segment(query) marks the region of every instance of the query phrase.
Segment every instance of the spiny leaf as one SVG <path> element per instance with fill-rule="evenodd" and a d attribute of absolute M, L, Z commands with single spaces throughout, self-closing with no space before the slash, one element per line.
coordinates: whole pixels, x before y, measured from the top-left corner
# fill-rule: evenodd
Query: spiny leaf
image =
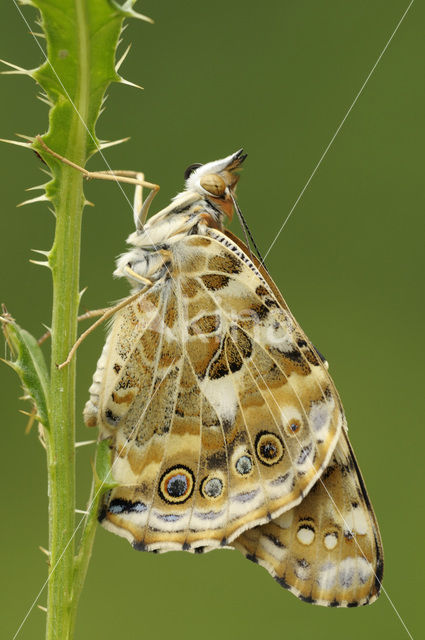
<path fill-rule="evenodd" d="M 7 342 L 12 353 L 13 360 L 3 360 L 14 369 L 20 378 L 24 389 L 26 393 L 33 400 L 37 413 L 37 420 L 48 428 L 48 399 L 49 377 L 45 360 L 42 352 L 36 340 L 30 333 L 19 326 L 6 311 L 1 317 L 3 331 Z"/>
<path fill-rule="evenodd" d="M 140 88 L 137 84 L 122 78 L 117 71 L 128 53 L 128 48 L 117 63 L 115 58 L 116 51 L 123 28 L 123 20 L 131 17 L 154 22 L 149 18 L 133 10 L 135 0 L 120 2 L 113 0 L 98 0 L 94 2 L 83 0 L 27 0 L 24 4 L 30 4 L 40 10 L 40 18 L 38 22 L 46 37 L 46 48 L 48 59 L 36 69 L 26 70 L 16 64 L 2 61 L 10 68 L 10 72 L 30 75 L 40 85 L 42 92 L 39 98 L 49 106 L 49 130 L 43 140 L 59 154 L 83 166 L 91 155 L 113 143 L 102 143 L 96 138 L 95 125 L 101 112 L 107 88 L 113 81 Z M 46 186 L 46 196 L 57 209 L 59 199 L 58 185 L 64 165 L 43 151 L 38 143 L 31 139 L 31 146 L 39 152 L 52 171 L 52 179 Z M 24 145 L 15 141 L 7 141 L 13 144 Z M 74 146 L 70 147 L 70 140 L 74 141 Z"/>
<path fill-rule="evenodd" d="M 1 63 L 9 67 L 12 70 L 5 71 L 1 71 L 1 75 L 26 75 L 30 77 L 34 77 L 34 70 L 26 69 L 15 64 L 2 59 L 0 59 L 0 63 Z"/>
<path fill-rule="evenodd" d="M 136 1 L 137 0 L 127 0 L 121 5 L 113 0 L 111 2 L 123 16 L 133 18 L 139 19 L 153 24 L 155 22 L 150 18 L 133 10 L 133 7 Z"/>
<path fill-rule="evenodd" d="M 42 195 L 29 199 L 26 200 L 18 204 L 17 207 L 20 207 L 39 202 L 44 202 L 49 200 L 49 199 L 46 194 L 43 193 Z"/>
<path fill-rule="evenodd" d="M 118 61 L 115 66 L 115 70 L 118 74 L 119 69 L 123 63 L 127 56 L 131 48 L 131 42 L 127 47 L 125 51 L 121 57 Z"/>
<path fill-rule="evenodd" d="M 101 150 L 127 142 L 130 138 L 130 137 L 120 139 L 111 141 L 100 141 L 99 145 Z"/>
<path fill-rule="evenodd" d="M 43 89 L 53 106 L 50 112 L 50 126 L 45 142 L 60 154 L 70 157 L 69 142 L 69 132 L 78 112 L 87 128 L 87 138 L 86 159 L 96 151 L 99 145 L 94 128 L 106 89 L 111 82 L 121 82 L 120 78 L 115 70 L 115 52 L 122 28 L 122 22 L 125 17 L 140 17 L 132 8 L 134 2 L 127 2 L 122 6 L 111 0 L 96 0 L 96 2 L 75 2 L 75 0 L 61 0 L 60 7 L 54 2 L 47 0 L 34 0 L 42 15 L 42 25 L 47 37 L 47 51 L 50 59 L 33 72 L 33 76 Z M 51 167 L 57 166 L 57 161 L 42 155 Z M 49 190 L 54 194 L 55 189 L 50 184 Z"/>
<path fill-rule="evenodd" d="M 140 85 L 138 85 L 120 76 L 119 77 L 119 82 L 128 86 L 142 90 L 145 89 Z"/>
<path fill-rule="evenodd" d="M 18 141 L 13 140 L 5 139 L 0 138 L 0 142 L 3 142 L 7 144 L 11 144 L 13 145 L 20 146 L 27 149 L 31 149 L 30 145 L 27 143 L 25 143 Z"/>

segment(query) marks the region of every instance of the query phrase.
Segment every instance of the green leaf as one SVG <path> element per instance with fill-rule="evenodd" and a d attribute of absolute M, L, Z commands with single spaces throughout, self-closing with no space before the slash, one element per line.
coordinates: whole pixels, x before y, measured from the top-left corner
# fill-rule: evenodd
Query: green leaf
<path fill-rule="evenodd" d="M 20 378 L 25 391 L 29 395 L 33 401 L 37 411 L 36 419 L 48 428 L 48 399 L 49 377 L 45 360 L 42 352 L 35 338 L 27 331 L 21 328 L 13 319 L 9 314 L 5 314 L 1 317 L 4 335 L 15 360 L 3 360 L 14 369 Z"/>
<path fill-rule="evenodd" d="M 32 77 L 39 83 L 52 105 L 49 115 L 49 131 L 44 137 L 45 143 L 61 155 L 82 165 L 98 150 L 100 143 L 96 136 L 95 124 L 99 116 L 106 90 L 112 82 L 122 82 L 115 69 L 115 57 L 123 22 L 126 17 L 142 17 L 132 9 L 133 1 L 125 2 L 123 6 L 111 0 L 33 0 L 33 4 L 40 10 L 43 30 L 46 36 L 48 60 L 32 72 Z M 54 179 L 47 187 L 46 195 L 57 207 L 61 195 L 58 191 L 58 181 L 64 168 L 60 162 L 45 153 L 38 143 L 34 146 L 52 170 Z"/>

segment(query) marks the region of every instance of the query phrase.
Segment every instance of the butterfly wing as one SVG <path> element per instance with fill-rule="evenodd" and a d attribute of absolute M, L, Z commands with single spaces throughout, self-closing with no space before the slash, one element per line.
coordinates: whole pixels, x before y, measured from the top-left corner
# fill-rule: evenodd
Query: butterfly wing
<path fill-rule="evenodd" d="M 250 559 L 261 564 L 284 587 L 306 602 L 327 606 L 355 607 L 373 602 L 379 595 L 383 572 L 383 552 L 378 525 L 346 433 L 342 432 L 330 464 L 316 484 L 300 504 L 269 523 L 247 530 L 232 544 Z"/>
<path fill-rule="evenodd" d="M 286 307 L 243 251 L 220 231 L 210 230 L 210 237 L 186 236 L 171 245 L 171 275 L 157 282 L 152 289 L 118 313 L 96 372 L 85 416 L 88 424 L 99 424 L 103 437 L 110 437 L 114 452 L 113 478 L 120 484 L 106 497 L 101 515 L 104 526 L 129 539 L 135 547 L 149 550 L 190 549 L 227 545 L 245 529 L 270 520 L 301 502 L 327 466 L 345 421 L 341 405 L 327 370 Z"/>

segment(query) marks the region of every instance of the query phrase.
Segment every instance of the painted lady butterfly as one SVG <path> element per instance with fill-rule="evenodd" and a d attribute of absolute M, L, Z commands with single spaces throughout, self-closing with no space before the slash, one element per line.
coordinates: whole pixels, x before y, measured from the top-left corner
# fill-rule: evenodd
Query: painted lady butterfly
<path fill-rule="evenodd" d="M 202 552 L 221 547 L 237 548 L 248 558 L 264 566 L 279 583 L 306 602 L 331 606 L 357 606 L 374 601 L 379 594 L 383 564 L 382 547 L 376 520 L 348 439 L 344 411 L 324 360 L 300 328 L 267 271 L 246 246 L 223 226 L 226 216 L 231 218 L 235 206 L 234 191 L 238 178 L 237 171 L 246 156 L 240 151 L 219 161 L 189 167 L 184 190 L 169 206 L 143 223 L 152 194 L 142 207 L 140 188 L 135 205 L 136 231 L 127 239 L 132 248 L 118 259 L 115 275 L 127 278 L 138 295 L 117 312 L 96 369 L 84 413 L 86 425 L 99 427 L 101 438 L 109 438 L 114 453 L 113 478 L 119 485 L 105 495 L 99 519 L 107 529 L 127 538 L 135 549 L 161 552 L 176 550 Z"/>

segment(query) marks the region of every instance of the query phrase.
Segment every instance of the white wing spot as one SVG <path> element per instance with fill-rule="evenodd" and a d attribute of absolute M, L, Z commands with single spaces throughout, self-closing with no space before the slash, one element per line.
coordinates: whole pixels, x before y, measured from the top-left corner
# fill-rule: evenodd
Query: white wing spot
<path fill-rule="evenodd" d="M 351 587 L 355 577 L 356 563 L 356 559 L 351 557 L 347 557 L 340 563 L 339 568 L 339 582 L 341 587 L 347 589 Z"/>
<path fill-rule="evenodd" d="M 309 416 L 312 427 L 315 433 L 319 433 L 324 429 L 328 430 L 329 428 L 333 410 L 334 410 L 334 403 L 332 398 L 332 401 L 325 402 L 318 402 L 313 404 L 311 408 Z"/>
<path fill-rule="evenodd" d="M 297 537 L 298 541 L 304 545 L 310 545 L 313 541 L 315 537 L 315 533 L 312 528 L 305 526 L 301 527 L 300 527 L 297 533 Z"/>
<path fill-rule="evenodd" d="M 360 508 L 353 508 L 352 515 L 353 526 L 350 528 L 359 535 L 366 535 L 368 531 L 368 521 L 364 510 Z"/>
<path fill-rule="evenodd" d="M 344 519 L 345 525 L 349 532 L 355 533 L 359 535 L 366 535 L 368 531 L 368 521 L 364 510 L 358 507 L 353 507 L 351 511 L 344 513 Z"/>
<path fill-rule="evenodd" d="M 234 385 L 229 381 L 227 375 L 223 378 L 218 380 L 212 380 L 206 379 L 200 384 L 202 391 L 221 419 L 233 423 L 234 421 L 238 405 L 238 401 Z"/>
<path fill-rule="evenodd" d="M 309 563 L 305 559 L 296 560 L 294 564 L 294 573 L 300 580 L 305 581 L 310 579 L 311 572 L 311 568 Z"/>
<path fill-rule="evenodd" d="M 335 533 L 330 533 L 325 536 L 324 540 L 324 544 L 327 550 L 332 550 L 336 547 L 337 543 L 337 534 Z"/>
<path fill-rule="evenodd" d="M 336 579 L 337 571 L 337 567 L 335 563 L 327 562 L 320 568 L 317 581 L 320 587 L 325 590 L 330 590 L 334 586 Z"/>
<path fill-rule="evenodd" d="M 359 579 L 361 584 L 365 584 L 370 578 L 373 573 L 373 568 L 369 561 L 364 558 L 359 557 L 358 560 L 358 573 Z"/>

